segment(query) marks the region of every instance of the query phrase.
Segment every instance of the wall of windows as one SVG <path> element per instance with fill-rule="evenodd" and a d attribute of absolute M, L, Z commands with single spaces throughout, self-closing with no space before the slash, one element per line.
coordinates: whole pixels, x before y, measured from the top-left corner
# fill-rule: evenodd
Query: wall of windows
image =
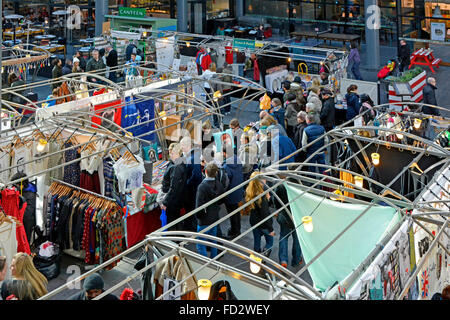
<path fill-rule="evenodd" d="M 207 20 L 219 18 L 225 18 L 230 16 L 230 1 L 228 0 L 207 0 L 206 4 L 207 16 Z"/>
<path fill-rule="evenodd" d="M 445 0 L 441 2 L 437 1 L 411 0 L 401 0 L 402 7 L 400 11 L 399 25 L 400 31 L 399 33 L 400 37 L 422 40 L 437 40 L 432 34 L 432 29 L 431 27 L 432 23 L 437 23 L 444 27 L 442 31 L 445 33 L 445 41 L 450 41 L 450 2 Z"/>
<path fill-rule="evenodd" d="M 295 29 L 307 29 L 320 27 L 318 28 L 322 30 L 330 29 L 334 32 L 339 33 L 352 33 L 359 34 L 364 37 L 365 24 L 364 9 L 364 0 L 259 0 L 245 0 L 245 15 L 259 17 L 263 18 L 275 28 L 280 29 L 280 34 L 285 36 L 291 31 Z M 381 11 L 381 40 L 391 43 L 396 33 L 396 2 L 391 0 L 378 0 Z M 406 1 L 415 1 L 413 0 L 403 0 Z"/>
<path fill-rule="evenodd" d="M 127 6 L 132 7 L 143 8 L 147 8 L 147 14 L 154 17 L 169 18 L 176 18 L 176 0 L 128 0 Z"/>

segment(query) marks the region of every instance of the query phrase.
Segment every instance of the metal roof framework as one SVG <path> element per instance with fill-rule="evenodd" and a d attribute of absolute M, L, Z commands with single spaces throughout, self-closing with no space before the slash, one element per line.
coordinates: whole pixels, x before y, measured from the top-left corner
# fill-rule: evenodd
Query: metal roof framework
<path fill-rule="evenodd" d="M 394 181 L 407 171 L 409 166 L 402 168 L 395 178 L 387 185 L 378 185 L 383 188 L 378 194 L 350 183 L 351 188 L 347 188 L 339 183 L 339 179 L 334 179 L 318 173 L 301 170 L 305 166 L 322 166 L 328 169 L 347 172 L 356 175 L 362 175 L 342 168 L 343 163 L 354 158 L 356 153 L 337 166 L 333 166 L 313 164 L 308 162 L 316 153 L 312 155 L 302 163 L 282 164 L 286 159 L 307 148 L 326 135 L 331 142 L 324 146 L 322 150 L 333 144 L 339 143 L 350 137 L 358 140 L 368 139 L 371 144 L 380 144 L 387 145 L 391 143 L 382 140 L 378 137 L 372 138 L 363 137 L 357 134 L 359 130 L 374 129 L 370 127 L 360 127 L 356 126 L 348 127 L 349 121 L 327 133 L 291 155 L 271 165 L 267 171 L 261 173 L 259 177 L 274 182 L 263 193 L 227 215 L 199 233 L 164 231 L 226 196 L 241 187 L 245 187 L 253 178 L 246 181 L 209 202 L 147 236 L 147 238 L 126 251 L 122 254 L 96 267 L 72 282 L 80 281 L 90 274 L 101 269 L 126 254 L 147 245 L 152 249 L 159 258 L 167 257 L 172 254 L 187 254 L 186 244 L 193 243 L 203 243 L 225 250 L 213 259 L 197 255 L 197 259 L 203 260 L 203 269 L 211 265 L 225 269 L 236 271 L 236 266 L 228 266 L 217 261 L 221 257 L 226 254 L 232 254 L 242 259 L 244 264 L 249 262 L 248 252 L 263 259 L 265 263 L 259 264 L 269 276 L 267 281 L 257 276 L 245 272 L 245 281 L 257 285 L 261 285 L 261 281 L 266 283 L 266 287 L 274 287 L 276 283 L 275 279 L 281 279 L 289 286 L 277 287 L 278 290 L 301 299 L 322 299 L 323 295 L 300 278 L 301 275 L 361 217 L 373 206 L 379 202 L 383 201 L 394 208 L 403 215 L 402 222 L 406 219 L 412 219 L 420 225 L 426 231 L 431 234 L 418 220 L 426 219 L 441 226 L 440 233 L 444 233 L 448 236 L 447 225 L 449 212 L 435 209 L 427 202 L 411 201 L 390 188 Z M 298 272 L 294 275 L 282 268 L 274 261 L 249 249 L 240 247 L 236 242 L 266 220 L 271 218 L 282 210 L 286 210 L 287 206 L 296 199 L 284 204 L 267 218 L 230 241 L 206 235 L 204 233 L 247 207 L 252 203 L 268 193 L 279 200 L 273 190 L 284 181 L 279 175 L 293 178 L 301 183 L 303 191 L 301 195 L 308 192 L 324 197 L 329 197 L 335 194 L 325 191 L 315 187 L 322 186 L 331 187 L 363 196 L 365 200 L 342 197 L 348 202 L 365 203 L 369 206 L 315 257 Z M 421 142 L 423 146 L 391 145 L 395 148 L 399 147 L 417 153 L 411 164 L 418 160 L 425 155 L 433 153 L 443 159 L 435 165 L 441 167 L 428 184 L 428 186 L 436 181 L 436 177 L 450 165 L 450 151 L 433 142 L 412 134 L 401 132 L 415 141 Z M 412 117 L 433 118 L 444 122 L 450 120 L 424 115 L 417 111 L 412 113 L 403 112 L 401 117 Z M 100 298 L 141 274 L 145 269 L 128 277 L 97 298 Z M 393 199 L 381 196 L 386 189 L 400 197 L 400 199 Z M 352 277 L 356 278 L 364 269 L 371 260 L 363 262 Z M 412 216 L 407 213 L 414 208 L 419 208 L 428 211 L 418 215 Z M 63 290 L 71 282 L 46 295 L 43 299 L 48 298 Z M 437 215 L 446 220 L 444 223 L 424 217 L 430 215 Z M 379 131 L 394 134 L 400 130 L 377 127 Z M 171 248 L 163 255 L 159 252 L 158 247 L 167 247 L 169 242 Z M 391 112 L 383 112 L 387 105 L 376 106 L 383 116 Z M 380 252 L 382 243 L 372 251 L 370 258 Z M 198 238 L 220 241 L 224 246 L 217 245 Z M 425 255 L 418 264 L 422 264 L 430 255 Z M 280 166 L 289 166 L 288 170 L 277 170 Z M 366 176 L 365 178 L 375 184 L 380 184 Z M 196 275 L 200 270 L 196 270 L 189 277 Z M 188 279 L 183 279 L 173 290 Z M 388 236 L 381 242 L 390 240 Z M 146 267 L 152 268 L 156 262 Z M 433 244 L 439 244 L 437 239 Z M 325 178 L 332 181 L 325 182 Z M 278 299 L 284 294 L 280 293 Z"/>

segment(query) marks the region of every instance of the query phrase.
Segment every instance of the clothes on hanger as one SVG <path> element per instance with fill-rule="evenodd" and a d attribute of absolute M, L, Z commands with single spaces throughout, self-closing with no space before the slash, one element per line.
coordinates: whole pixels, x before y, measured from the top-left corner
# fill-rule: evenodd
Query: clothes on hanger
<path fill-rule="evenodd" d="M 121 127 L 121 117 L 122 109 L 120 106 L 124 103 L 120 98 L 116 100 L 100 104 L 96 104 L 94 107 L 96 114 L 101 116 L 115 123 Z M 92 121 L 93 123 L 91 127 L 98 128 L 98 125 L 102 125 L 107 128 L 113 131 L 116 129 L 115 126 L 99 117 L 93 116 Z M 111 109 L 106 111 L 101 111 L 106 108 Z"/>
<path fill-rule="evenodd" d="M 0 182 L 5 183 L 9 180 L 10 174 L 10 170 L 9 170 L 11 158 L 9 152 L 2 150 L 0 150 L 0 171 L 3 170 L 5 171 L 1 172 L 0 173 Z"/>
<path fill-rule="evenodd" d="M 53 169 L 46 173 L 44 183 L 46 185 L 50 185 L 52 182 L 51 178 L 53 178 L 59 180 L 63 180 L 63 174 L 64 176 L 63 167 L 56 168 L 55 167 L 62 164 L 63 162 L 63 158 L 64 154 L 60 152 L 49 157 L 48 158 L 48 168 L 53 168 L 55 169 Z M 49 154 L 55 153 L 56 152 L 60 150 L 60 147 L 57 141 L 50 141 L 52 142 L 48 142 L 49 148 Z"/>
<path fill-rule="evenodd" d="M 113 192 L 118 193 L 118 183 L 117 179 L 114 174 L 114 169 L 113 167 L 114 163 L 110 157 L 103 159 L 103 166 L 104 188 L 104 196 L 112 198 L 113 196 Z"/>
<path fill-rule="evenodd" d="M 80 183 L 80 162 L 75 162 L 73 163 L 65 166 L 64 168 L 64 172 L 63 181 L 73 185 L 79 185 Z M 67 163 L 71 161 L 73 161 L 79 158 L 80 158 L 80 156 L 76 148 L 72 148 L 74 149 L 66 150 L 64 153 L 64 162 Z M 73 144 L 69 142 L 68 142 L 64 144 L 64 148 L 69 148 L 73 146 Z"/>
<path fill-rule="evenodd" d="M 13 188 L 7 188 L 1 191 L 1 205 L 6 215 L 8 215 L 16 218 L 22 225 L 16 228 L 17 248 L 17 252 L 24 252 L 29 254 L 31 253 L 30 248 L 26 234 L 23 224 L 23 218 L 25 210 L 27 206 L 26 202 L 20 195 L 18 191 Z"/>
<path fill-rule="evenodd" d="M 354 185 L 353 176 L 351 173 L 340 171 L 340 180 L 344 181 L 344 185 L 344 187 L 353 189 L 353 187 L 347 183 L 345 183 L 346 182 L 353 183 Z M 345 197 L 349 197 L 354 198 L 354 194 L 347 191 L 344 191 L 343 194 Z"/>
<path fill-rule="evenodd" d="M 11 166 L 18 166 L 10 170 L 10 174 L 13 175 L 19 172 L 31 174 L 34 173 L 34 164 L 33 162 L 26 164 L 22 164 L 24 163 L 33 160 L 33 156 L 31 148 L 28 148 L 28 147 L 24 145 L 17 148 L 12 149 L 14 150 L 11 161 Z"/>
<path fill-rule="evenodd" d="M 226 56 L 225 58 L 226 62 L 230 65 L 233 64 L 234 60 L 233 62 L 234 58 L 233 51 L 231 46 L 226 46 L 228 47 L 225 47 L 226 52 Z"/>
<path fill-rule="evenodd" d="M 7 265 L 11 266 L 12 259 L 17 252 L 16 224 L 15 222 L 10 223 L 8 222 L 4 222 L 0 224 L 0 256 L 5 256 Z M 11 272 L 8 266 L 5 280 L 11 278 Z"/>
<path fill-rule="evenodd" d="M 140 156 L 135 156 L 137 161 L 130 161 L 123 158 L 125 157 L 120 158 L 113 166 L 116 176 L 118 180 L 119 191 L 122 193 L 130 192 L 135 189 L 143 187 L 143 175 L 145 171 L 143 160 Z"/>
<path fill-rule="evenodd" d="M 47 196 L 48 202 L 46 214 L 46 225 L 50 241 L 57 243 L 62 250 L 73 250 L 77 252 L 83 251 L 85 264 L 99 264 L 110 259 L 126 250 L 124 225 L 122 217 L 122 212 L 118 206 L 102 198 L 82 192 L 64 185 L 58 189 L 59 184 L 56 181 L 50 188 Z M 107 268 L 108 270 L 117 265 L 118 260 Z"/>

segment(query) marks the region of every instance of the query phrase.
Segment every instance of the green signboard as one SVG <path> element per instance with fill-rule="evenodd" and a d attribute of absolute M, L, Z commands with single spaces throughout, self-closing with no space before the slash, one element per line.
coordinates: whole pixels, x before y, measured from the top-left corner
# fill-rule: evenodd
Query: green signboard
<path fill-rule="evenodd" d="M 254 49 L 255 47 L 255 40 L 245 39 L 234 39 L 233 42 L 233 47 L 236 48 L 245 48 Z"/>
<path fill-rule="evenodd" d="M 141 18 L 145 18 L 146 16 L 146 9 L 144 8 L 137 8 L 123 7 L 119 7 L 119 16 L 136 17 Z"/>

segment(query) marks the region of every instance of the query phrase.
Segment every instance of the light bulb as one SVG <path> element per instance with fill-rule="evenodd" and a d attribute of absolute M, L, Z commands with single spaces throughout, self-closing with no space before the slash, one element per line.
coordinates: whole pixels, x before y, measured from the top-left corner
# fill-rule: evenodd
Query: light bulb
<path fill-rule="evenodd" d="M 255 274 L 259 273 L 260 269 L 260 267 L 259 265 L 252 262 L 250 262 L 250 268 L 251 272 Z M 262 258 L 256 256 L 252 254 L 250 255 L 250 259 L 256 262 L 262 263 Z"/>
<path fill-rule="evenodd" d="M 364 179 L 360 176 L 354 176 L 355 184 L 357 186 L 361 188 L 363 188 L 363 183 Z"/>
<path fill-rule="evenodd" d="M 235 48 L 235 51 L 238 52 L 238 48 Z"/>
<path fill-rule="evenodd" d="M 312 232 L 313 230 L 313 224 L 312 217 L 310 216 L 306 216 L 302 218 L 302 220 L 303 226 L 306 232 Z"/>
<path fill-rule="evenodd" d="M 291 62 L 292 60 L 292 58 L 290 56 L 288 59 L 288 62 Z"/>
<path fill-rule="evenodd" d="M 414 119 L 414 127 L 415 129 L 419 129 L 421 125 L 422 121 L 421 119 L 416 119 L 418 118 Z"/>
<path fill-rule="evenodd" d="M 372 153 L 371 156 L 373 165 L 378 165 L 380 162 L 380 155 L 377 153 Z"/>
<path fill-rule="evenodd" d="M 38 144 L 36 148 L 37 152 L 42 152 L 45 148 L 47 144 L 47 141 L 44 139 L 40 139 Z"/>
<path fill-rule="evenodd" d="M 190 42 L 186 42 L 186 47 L 190 47 Z"/>
<path fill-rule="evenodd" d="M 198 280 L 198 296 L 199 300 L 207 300 L 209 299 L 210 291 L 212 284 L 210 280 L 206 279 L 202 279 Z"/>
<path fill-rule="evenodd" d="M 143 33 L 143 37 L 147 37 L 147 32 L 145 30 Z"/>
<path fill-rule="evenodd" d="M 403 139 L 403 134 L 399 133 L 396 133 L 396 135 L 399 140 Z"/>

